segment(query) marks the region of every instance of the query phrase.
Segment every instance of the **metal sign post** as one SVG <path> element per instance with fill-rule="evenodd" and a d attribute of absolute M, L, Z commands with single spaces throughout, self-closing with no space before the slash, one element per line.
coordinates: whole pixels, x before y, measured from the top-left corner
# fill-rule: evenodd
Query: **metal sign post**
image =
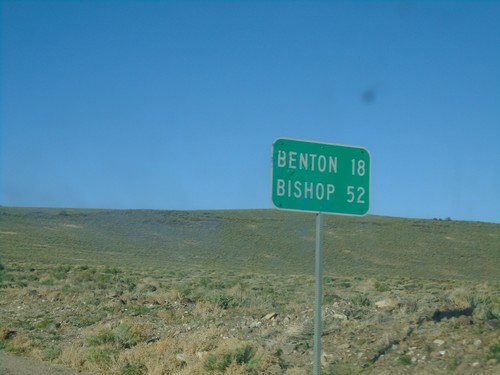
<path fill-rule="evenodd" d="M 321 365 L 321 346 L 322 324 L 322 295 L 323 267 L 323 214 L 319 212 L 316 216 L 316 243 L 315 266 L 316 279 L 315 286 L 315 303 L 314 338 L 314 375 L 320 375 Z"/>
<path fill-rule="evenodd" d="M 323 260 L 323 213 L 358 216 L 363 216 L 368 213 L 370 201 L 371 157 L 367 149 L 360 147 L 307 141 L 285 138 L 278 138 L 273 144 L 272 189 L 272 201 L 276 208 L 286 210 L 315 212 L 316 217 L 315 300 L 314 341 L 314 375 L 320 375 L 321 368 L 322 302 Z"/>

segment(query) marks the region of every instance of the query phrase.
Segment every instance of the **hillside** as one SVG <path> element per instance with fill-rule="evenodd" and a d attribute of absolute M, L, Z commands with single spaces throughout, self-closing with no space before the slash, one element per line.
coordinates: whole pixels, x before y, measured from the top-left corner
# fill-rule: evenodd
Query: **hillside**
<path fill-rule="evenodd" d="M 313 214 L 298 213 L 273 210 L 185 211 L 63 209 L 18 208 L 0 207 L 0 261 L 56 263 L 103 265 L 126 267 L 151 267 L 177 270 L 181 267 L 231 271 L 241 271 L 284 274 L 314 273 L 315 219 Z M 439 279 L 498 280 L 497 272 L 500 267 L 500 224 L 443 220 L 426 220 L 373 216 L 359 217 L 333 216 L 327 215 L 324 222 L 325 273 L 339 276 L 368 277 L 379 276 L 394 277 L 398 276 Z"/>
<path fill-rule="evenodd" d="M 38 375 L 59 371 L 63 367 L 98 375 L 205 375 L 214 374 L 243 375 L 304 375 L 312 373 L 313 332 L 315 215 L 270 210 L 182 211 L 44 209 L 0 207 L 0 350 L 4 363 L 0 363 L 0 372 L 32 373 Z M 324 268 L 322 318 L 322 374 L 498 374 L 500 370 L 500 290 L 499 285 L 500 225 L 489 223 L 409 219 L 373 216 L 361 217 L 326 216 L 324 226 Z M 44 366 L 17 359 L 15 355 L 51 363 Z"/>

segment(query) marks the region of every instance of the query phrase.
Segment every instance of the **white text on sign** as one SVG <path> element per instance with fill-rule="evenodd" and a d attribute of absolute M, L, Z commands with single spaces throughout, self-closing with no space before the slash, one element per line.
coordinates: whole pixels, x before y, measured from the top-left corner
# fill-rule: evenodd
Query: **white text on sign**
<path fill-rule="evenodd" d="M 337 174 L 337 157 L 291 151 L 278 150 L 278 157 L 277 166 L 281 168 L 315 171 Z M 293 197 L 299 199 L 313 199 L 321 201 L 325 199 L 330 200 L 335 192 L 335 185 L 319 183 L 296 181 L 278 179 L 276 186 L 276 195 L 282 197 Z M 347 202 L 351 202 L 364 203 L 363 196 L 365 193 L 364 188 L 358 186 L 356 195 L 354 186 L 348 186 L 347 191 Z M 364 160 L 351 159 L 351 163 L 352 169 L 350 174 L 362 176 L 366 173 Z"/>
<path fill-rule="evenodd" d="M 303 153 L 292 151 L 286 152 L 281 149 L 278 153 L 278 167 L 286 167 L 292 169 L 307 170 L 324 172 L 333 173 L 337 173 L 337 157 L 328 156 L 308 153 Z"/>
<path fill-rule="evenodd" d="M 324 200 L 330 200 L 335 191 L 335 186 L 332 184 L 327 184 L 319 183 L 295 181 L 292 182 L 291 180 L 286 181 L 282 179 L 277 179 L 277 195 L 281 197 L 283 196 L 307 199 Z"/>

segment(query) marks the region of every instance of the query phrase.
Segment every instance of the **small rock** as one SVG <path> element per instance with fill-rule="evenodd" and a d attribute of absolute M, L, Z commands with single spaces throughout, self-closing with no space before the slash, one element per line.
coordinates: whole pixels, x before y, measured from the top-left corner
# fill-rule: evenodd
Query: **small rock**
<path fill-rule="evenodd" d="M 334 319 L 345 320 L 347 320 L 347 316 L 343 314 L 338 313 L 334 313 L 333 316 Z"/>
<path fill-rule="evenodd" d="M 328 354 L 324 352 L 322 352 L 321 357 L 321 365 L 323 366 L 327 366 L 329 362 L 333 359 L 333 355 L 332 354 Z"/>
<path fill-rule="evenodd" d="M 496 358 L 492 358 L 490 359 L 485 363 L 489 366 L 493 366 L 497 364 L 498 362 Z"/>
<path fill-rule="evenodd" d="M 185 362 L 185 358 L 184 354 L 180 353 L 178 353 L 177 355 L 176 353 L 176 358 L 178 361 Z"/>
<path fill-rule="evenodd" d="M 269 320 L 276 318 L 279 315 L 275 312 L 270 312 L 272 313 L 269 313 L 263 317 L 264 319 Z"/>
<path fill-rule="evenodd" d="M 446 350 L 441 350 L 443 351 L 439 351 L 439 353 L 441 356 L 445 356 L 446 352 Z"/>
<path fill-rule="evenodd" d="M 390 310 L 388 311 L 395 309 L 397 304 L 396 303 L 394 300 L 389 299 L 385 299 L 383 300 L 382 300 L 375 302 L 375 306 L 377 309 L 386 310 Z"/>
<path fill-rule="evenodd" d="M 206 351 L 198 351 L 197 353 L 196 351 L 196 357 L 199 359 L 201 359 L 207 354 L 209 353 Z"/>
<path fill-rule="evenodd" d="M 482 341 L 480 339 L 476 339 L 475 341 L 474 339 L 474 346 L 479 347 L 482 345 Z"/>
<path fill-rule="evenodd" d="M 434 344 L 438 346 L 442 346 L 445 342 L 444 340 L 439 339 L 435 339 L 433 342 Z"/>
<path fill-rule="evenodd" d="M 253 321 L 255 322 L 251 322 L 249 326 L 251 328 L 259 328 L 262 324 L 262 322 L 260 321 Z"/>
<path fill-rule="evenodd" d="M 474 362 L 472 365 L 473 368 L 477 368 L 480 367 L 480 362 Z"/>

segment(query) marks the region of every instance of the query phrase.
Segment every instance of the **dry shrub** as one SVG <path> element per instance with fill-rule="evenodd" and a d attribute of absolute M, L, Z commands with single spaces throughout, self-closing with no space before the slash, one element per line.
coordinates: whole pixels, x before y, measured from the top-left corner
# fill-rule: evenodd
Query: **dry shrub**
<path fill-rule="evenodd" d="M 141 342 L 145 341 L 154 335 L 155 329 L 152 323 L 145 322 L 142 318 L 140 319 L 137 318 L 133 319 L 125 319 L 121 324 L 122 326 L 127 327 L 130 334 L 134 336 L 136 342 Z"/>
<path fill-rule="evenodd" d="M 34 349 L 33 347 L 30 353 L 30 357 L 31 357 L 37 360 L 42 361 L 43 359 L 43 350 L 40 348 L 35 347 Z"/>
<path fill-rule="evenodd" d="M 248 375 L 249 371 L 246 369 L 245 365 L 239 364 L 235 362 L 233 362 L 227 366 L 223 372 L 222 373 L 229 375 Z M 216 371 L 216 373 L 220 373 L 222 372 Z M 213 371 L 208 371 L 211 372 Z"/>
<path fill-rule="evenodd" d="M 459 309 L 466 309 L 471 307 L 471 292 L 463 288 L 458 288 L 453 290 L 452 290 L 448 298 L 454 308 Z"/>
<path fill-rule="evenodd" d="M 143 304 L 156 305 L 161 305 L 163 304 L 170 299 L 170 295 L 167 293 L 163 291 L 154 291 L 156 292 L 151 292 L 147 293 L 140 297 Z"/>
<path fill-rule="evenodd" d="M 67 366 L 68 367 L 74 368 L 82 371 L 85 367 L 86 358 L 86 349 L 83 347 L 81 341 L 80 343 L 76 343 L 69 345 L 63 347 L 60 357 L 58 358 L 58 362 Z"/>
<path fill-rule="evenodd" d="M 221 308 L 216 304 L 211 301 L 200 301 L 195 304 L 193 311 L 192 310 L 193 315 L 202 317 L 206 315 L 206 314 L 219 315 L 223 313 L 223 309 Z"/>
<path fill-rule="evenodd" d="M 221 340 L 220 336 L 221 334 L 220 330 L 215 327 L 211 327 L 204 330 L 197 332 L 197 334 L 191 334 L 184 337 L 180 338 L 181 344 L 182 349 L 185 354 L 190 357 L 200 357 L 198 353 L 209 352 L 215 349 L 219 344 Z"/>
<path fill-rule="evenodd" d="M 179 352 L 178 344 L 175 339 L 170 338 L 166 338 L 151 344 L 142 343 L 133 348 L 133 349 L 122 352 L 119 359 L 123 363 L 137 363 L 145 367 L 147 375 L 153 375 L 172 374 L 177 372 L 186 365 L 176 357 Z"/>
<path fill-rule="evenodd" d="M 176 316 L 173 310 L 161 310 L 156 313 L 156 314 L 158 318 L 162 319 L 164 324 L 171 324 L 176 320 Z"/>
<path fill-rule="evenodd" d="M 255 356 L 255 348 L 248 342 L 233 338 L 221 341 L 219 347 L 208 355 L 206 359 L 204 359 L 204 369 L 209 372 L 222 372 L 230 374 L 242 374 L 245 372 L 245 368 Z"/>
<path fill-rule="evenodd" d="M 17 353 L 30 353 L 33 348 L 33 344 L 31 340 L 26 336 L 22 334 L 18 334 L 9 340 L 8 346 L 8 350 Z"/>
<path fill-rule="evenodd" d="M 310 374 L 310 370 L 308 370 L 303 368 L 299 368 L 293 367 L 295 368 L 290 368 L 286 370 L 285 375 L 305 375 Z"/>
<path fill-rule="evenodd" d="M 86 359 L 86 367 L 90 372 L 95 373 L 102 373 L 107 374 L 116 373 L 119 367 L 119 363 L 117 361 L 117 353 L 114 349 L 109 346 L 92 347 L 87 351 L 85 359 Z"/>
<path fill-rule="evenodd" d="M 176 347 L 176 340 L 173 338 L 167 337 L 169 338 L 164 338 L 148 346 L 150 348 L 150 352 L 154 354 L 159 355 L 157 354 L 167 353 L 171 351 L 174 351 Z"/>
<path fill-rule="evenodd" d="M 205 372 L 212 372 L 237 375 L 244 374 L 264 374 L 280 373 L 281 371 L 279 358 L 262 349 L 257 343 L 236 338 L 230 338 L 218 342 L 217 348 L 206 355 L 197 365 L 193 370 L 201 373 L 200 364 L 202 364 Z"/>
<path fill-rule="evenodd" d="M 100 324 L 87 330 L 85 334 L 87 346 L 96 346 L 108 344 L 117 346 L 117 347 L 126 349 L 134 346 L 139 343 L 148 339 L 154 334 L 154 327 L 152 323 L 148 323 L 138 318 L 128 318 L 122 320 L 119 322 L 111 322 L 103 324 Z"/>
<path fill-rule="evenodd" d="M 150 375 L 175 374 L 184 375 L 206 374 L 208 372 L 204 368 L 204 364 L 210 355 L 220 355 L 224 353 L 233 352 L 246 347 L 257 347 L 250 343 L 236 339 L 221 340 L 219 331 L 214 328 L 209 328 L 196 334 L 182 335 L 175 337 L 164 338 L 154 343 L 147 344 L 141 343 L 134 347 L 128 350 L 122 351 L 117 359 L 117 363 L 124 364 L 133 364 L 144 369 L 144 372 Z M 235 362 L 231 363 L 225 370 L 224 374 L 246 374 L 248 369 L 247 364 Z M 255 350 L 255 357 L 260 359 L 264 357 L 265 353 L 259 350 Z M 271 363 L 265 366 L 270 368 Z"/>
<path fill-rule="evenodd" d="M 5 327 L 0 327 L 0 341 L 2 341 L 8 339 L 10 335 L 10 330 Z"/>
<path fill-rule="evenodd" d="M 221 339 L 216 337 L 214 330 L 208 329 L 197 334 L 183 335 L 175 338 L 171 337 L 162 339 L 154 343 L 148 344 L 142 343 L 131 349 L 121 353 L 119 361 L 131 363 L 138 363 L 144 366 L 148 375 L 173 374 L 192 374 L 201 373 L 202 365 L 202 360 L 207 352 L 215 347 L 215 343 Z"/>
<path fill-rule="evenodd" d="M 357 286 L 356 290 L 362 293 L 367 294 L 372 294 L 373 291 L 376 290 L 376 285 L 378 285 L 375 280 L 369 278 L 360 282 Z"/>
<path fill-rule="evenodd" d="M 119 360 L 123 365 L 124 363 L 137 364 L 144 367 L 148 375 L 158 375 L 166 373 L 171 373 L 172 368 L 169 365 L 172 359 L 171 350 L 172 345 L 170 343 L 166 344 L 166 339 L 154 344 L 148 345 L 143 343 L 138 345 L 131 350 L 123 351 L 120 355 Z"/>
<path fill-rule="evenodd" d="M 246 298 L 246 294 L 247 292 L 244 287 L 241 283 L 237 283 L 228 290 L 228 295 L 232 296 L 237 302 L 240 306 L 241 305 L 245 302 Z"/>
<path fill-rule="evenodd" d="M 184 297 L 179 289 L 174 287 L 174 288 L 169 289 L 165 294 L 167 296 L 167 300 L 173 301 L 181 298 Z"/>

